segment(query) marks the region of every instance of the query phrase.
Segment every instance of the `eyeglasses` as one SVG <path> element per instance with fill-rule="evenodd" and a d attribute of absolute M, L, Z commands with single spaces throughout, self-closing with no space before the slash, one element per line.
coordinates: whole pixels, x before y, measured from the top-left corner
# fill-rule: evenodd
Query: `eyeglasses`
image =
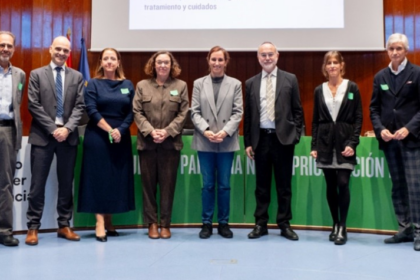
<path fill-rule="evenodd" d="M 6 48 L 7 46 L 8 49 L 12 49 L 15 47 L 11 44 L 7 44 L 3 43 L 1 44 L 0 45 L 0 50 L 2 50 Z"/>
<path fill-rule="evenodd" d="M 158 65 L 161 65 L 162 64 L 166 66 L 170 64 L 170 61 L 169 60 L 165 61 L 161 61 L 159 60 L 155 62 L 157 66 Z"/>
<path fill-rule="evenodd" d="M 263 58 L 268 58 L 266 57 L 270 58 L 274 57 L 275 53 L 270 53 L 272 52 L 268 53 L 259 53 L 259 55 Z"/>

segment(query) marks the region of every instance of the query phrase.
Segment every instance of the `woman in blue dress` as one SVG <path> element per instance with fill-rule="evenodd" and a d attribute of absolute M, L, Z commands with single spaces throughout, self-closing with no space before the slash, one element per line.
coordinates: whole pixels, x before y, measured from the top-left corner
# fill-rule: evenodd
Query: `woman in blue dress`
<path fill-rule="evenodd" d="M 107 236 L 119 236 L 112 223 L 112 214 L 130 211 L 135 209 L 134 198 L 133 159 L 131 145 L 130 126 L 133 120 L 132 101 L 134 94 L 133 84 L 125 78 L 121 62 L 121 56 L 117 50 L 108 47 L 101 52 L 95 78 L 91 79 L 85 89 L 84 95 L 87 113 L 90 119 L 86 129 L 83 146 L 84 151 L 80 184 L 79 190 L 78 211 L 82 212 L 95 213 L 96 221 L 96 239 L 101 242 L 107 242 Z"/>

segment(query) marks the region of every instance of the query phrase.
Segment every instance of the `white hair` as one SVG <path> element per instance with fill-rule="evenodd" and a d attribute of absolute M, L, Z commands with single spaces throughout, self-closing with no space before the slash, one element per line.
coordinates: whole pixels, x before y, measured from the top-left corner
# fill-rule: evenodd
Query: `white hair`
<path fill-rule="evenodd" d="M 397 33 L 393 33 L 395 34 L 390 35 L 387 41 L 386 46 L 387 50 L 393 43 L 401 43 L 403 44 L 406 51 L 408 51 L 409 47 L 408 39 L 406 35 L 405 34 Z"/>

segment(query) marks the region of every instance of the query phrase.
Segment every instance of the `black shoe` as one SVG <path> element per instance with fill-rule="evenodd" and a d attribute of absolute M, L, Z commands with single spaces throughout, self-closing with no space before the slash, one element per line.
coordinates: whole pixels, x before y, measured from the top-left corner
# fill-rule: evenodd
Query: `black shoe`
<path fill-rule="evenodd" d="M 106 233 L 107 236 L 115 237 L 119 236 L 119 233 L 115 230 L 113 231 L 107 230 Z"/>
<path fill-rule="evenodd" d="M 414 240 L 413 234 L 405 234 L 404 232 L 400 232 L 389 238 L 386 238 L 384 241 L 385 244 L 393 244 L 405 242 L 413 242 Z"/>
<path fill-rule="evenodd" d="M 416 251 L 420 251 L 420 238 L 416 238 L 414 242 L 414 250 Z"/>
<path fill-rule="evenodd" d="M 256 225 L 252 231 L 248 234 L 248 238 L 250 239 L 254 239 L 259 238 L 262 236 L 267 235 L 268 233 L 267 227 L 265 226 Z"/>
<path fill-rule="evenodd" d="M 0 235 L 0 244 L 3 244 L 5 246 L 18 246 L 19 242 L 20 241 L 12 236 L 14 235 Z"/>
<path fill-rule="evenodd" d="M 96 240 L 100 242 L 107 242 L 107 236 L 106 235 L 104 236 L 96 236 Z"/>
<path fill-rule="evenodd" d="M 199 234 L 199 237 L 202 239 L 208 239 L 212 234 L 212 224 L 211 224 L 206 223 L 202 225 L 202 228 Z"/>
<path fill-rule="evenodd" d="M 339 226 L 338 223 L 335 223 L 332 228 L 332 231 L 329 236 L 329 241 L 333 241 L 331 242 L 335 241 L 335 239 L 337 235 Z"/>
<path fill-rule="evenodd" d="M 299 239 L 297 234 L 289 227 L 285 227 L 287 228 L 281 229 L 281 233 L 280 235 L 290 240 L 297 241 Z"/>
<path fill-rule="evenodd" d="M 227 224 L 219 224 L 218 227 L 218 234 L 225 238 L 232 238 L 233 236 L 233 234 L 229 227 L 230 226 L 226 223 Z"/>
<path fill-rule="evenodd" d="M 337 245 L 342 245 L 346 244 L 347 238 L 347 234 L 346 227 L 344 226 L 339 226 L 336 238 L 335 237 L 334 244 Z"/>

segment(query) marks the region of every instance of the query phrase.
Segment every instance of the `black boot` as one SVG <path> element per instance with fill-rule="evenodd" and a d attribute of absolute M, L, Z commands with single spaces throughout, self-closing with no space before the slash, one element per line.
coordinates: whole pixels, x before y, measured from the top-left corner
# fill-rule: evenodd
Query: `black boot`
<path fill-rule="evenodd" d="M 337 245 L 342 245 L 346 244 L 347 238 L 347 234 L 346 227 L 344 226 L 339 226 L 336 238 L 335 237 L 334 244 Z"/>
<path fill-rule="evenodd" d="M 338 231 L 339 226 L 338 223 L 335 223 L 332 228 L 332 231 L 329 236 L 329 241 L 333 241 L 331 242 L 335 241 Z"/>

